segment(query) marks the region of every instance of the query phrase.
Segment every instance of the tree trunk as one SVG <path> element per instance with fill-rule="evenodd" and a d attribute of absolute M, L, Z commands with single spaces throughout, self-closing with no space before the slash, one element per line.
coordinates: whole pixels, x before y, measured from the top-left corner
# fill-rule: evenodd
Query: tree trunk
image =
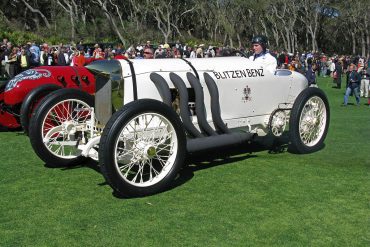
<path fill-rule="evenodd" d="M 361 33 L 361 51 L 362 57 L 365 57 L 366 55 L 366 47 L 365 38 L 365 34 L 362 30 Z"/>
<path fill-rule="evenodd" d="M 43 20 L 47 28 L 50 29 L 51 26 L 45 15 L 38 9 L 33 8 L 31 5 L 26 2 L 26 0 L 22 0 L 23 2 L 26 6 L 31 12 L 39 14 Z"/>
<path fill-rule="evenodd" d="M 282 33 L 281 32 L 281 36 L 283 40 L 284 46 L 285 51 L 289 51 L 286 38 L 284 34 Z"/>
<path fill-rule="evenodd" d="M 232 47 L 234 47 L 233 42 L 233 40 L 230 34 L 229 37 L 230 47 L 234 48 Z"/>
<path fill-rule="evenodd" d="M 285 28 L 286 39 L 287 43 L 288 52 L 292 52 L 292 48 L 290 35 L 288 30 L 289 29 Z"/>
<path fill-rule="evenodd" d="M 226 46 L 228 36 L 229 35 L 225 34 L 223 44 L 223 46 Z"/>
<path fill-rule="evenodd" d="M 71 41 L 75 41 L 75 35 L 76 37 L 75 33 L 76 35 L 75 27 L 75 23 L 74 16 L 72 10 L 71 10 L 70 14 L 71 30 Z"/>
<path fill-rule="evenodd" d="M 355 55 L 356 55 L 356 40 L 355 33 L 353 32 L 351 32 L 352 42 L 352 54 Z"/>
<path fill-rule="evenodd" d="M 367 50 L 367 57 L 370 58 L 370 38 L 368 29 L 366 29 L 366 36 Z"/>
<path fill-rule="evenodd" d="M 236 34 L 237 38 L 239 47 L 238 48 L 239 50 L 242 46 L 242 42 L 241 41 L 240 34 L 238 33 Z"/>

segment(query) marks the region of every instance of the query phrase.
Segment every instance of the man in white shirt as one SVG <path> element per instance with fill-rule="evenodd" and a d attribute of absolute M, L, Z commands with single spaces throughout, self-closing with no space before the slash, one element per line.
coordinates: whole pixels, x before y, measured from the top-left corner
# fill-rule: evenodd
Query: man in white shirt
<path fill-rule="evenodd" d="M 258 62 L 262 64 L 264 68 L 272 73 L 274 73 L 277 67 L 277 62 L 276 58 L 272 56 L 268 51 L 267 53 L 267 39 L 266 37 L 261 35 L 256 35 L 258 36 L 253 37 L 252 42 L 254 54 L 248 58 L 250 59 L 250 60 Z"/>

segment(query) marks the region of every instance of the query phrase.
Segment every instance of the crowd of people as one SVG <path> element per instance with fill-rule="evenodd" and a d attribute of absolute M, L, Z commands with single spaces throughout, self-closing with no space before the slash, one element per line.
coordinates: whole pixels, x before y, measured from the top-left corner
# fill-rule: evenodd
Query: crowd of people
<path fill-rule="evenodd" d="M 42 65 L 47 66 L 63 65 L 82 66 L 96 59 L 150 59 L 173 58 L 202 58 L 232 55 L 233 51 L 230 47 L 217 47 L 211 45 L 207 46 L 203 44 L 192 46 L 178 42 L 170 45 L 166 43 L 153 46 L 149 40 L 145 44 L 139 45 L 132 45 L 126 49 L 121 45 L 108 45 L 96 44 L 90 47 L 86 45 L 81 41 L 76 45 L 67 45 L 61 44 L 55 45 L 51 45 L 44 43 L 40 45 L 33 42 L 27 42 L 26 44 L 15 46 L 5 37 L 0 45 L 0 59 L 1 63 L 0 78 L 12 78 L 19 73 L 28 69 Z M 369 98 L 370 61 L 369 57 L 337 55 L 328 56 L 327 54 L 316 52 L 296 52 L 295 54 L 284 51 L 279 52 L 277 51 L 267 50 L 267 38 L 263 36 L 255 36 L 252 41 L 252 45 L 251 49 L 246 49 L 242 47 L 237 50 L 252 59 L 267 59 L 273 68 L 279 68 L 293 70 L 305 74 L 310 84 L 315 84 L 318 76 L 325 77 L 332 77 L 335 88 L 342 89 L 342 78 L 346 79 L 346 90 L 343 105 L 348 105 L 348 96 L 354 94 L 356 98 L 356 103 L 360 105 L 360 97 Z M 272 63 L 271 57 L 275 57 L 276 61 Z M 370 97 L 368 101 L 370 106 Z M 257 45 L 261 45 L 259 49 Z"/>
<path fill-rule="evenodd" d="M 298 53 L 294 56 L 283 52 L 277 55 L 278 67 L 299 71 L 305 74 L 310 84 L 315 83 L 318 76 L 325 77 L 331 77 L 333 80 L 333 88 L 341 89 L 343 78 L 345 82 L 345 95 L 343 101 L 343 106 L 347 106 L 349 97 L 350 95 L 354 95 L 356 99 L 356 105 L 360 105 L 360 98 L 363 97 L 370 107 L 369 89 L 370 73 L 370 57 L 337 55 L 329 56 L 323 53 L 304 53 L 300 54 Z"/>
<path fill-rule="evenodd" d="M 161 44 L 157 46 L 153 46 L 149 40 L 143 45 L 132 45 L 125 50 L 121 44 L 114 45 L 96 44 L 91 47 L 83 44 L 82 41 L 75 45 L 64 45 L 66 44 L 50 45 L 46 43 L 38 45 L 34 42 L 27 42 L 27 44 L 15 46 L 7 39 L 3 39 L 0 48 L 0 57 L 1 65 L 0 78 L 12 78 L 19 73 L 28 69 L 39 66 L 50 66 L 61 65 L 82 66 L 96 59 L 148 59 L 171 58 L 197 58 L 221 56 L 225 56 L 230 55 L 232 49 L 225 47 L 216 47 L 210 46 L 206 48 L 204 44 L 196 45 L 195 46 L 183 45 L 179 42 L 170 46 L 169 44 Z"/>

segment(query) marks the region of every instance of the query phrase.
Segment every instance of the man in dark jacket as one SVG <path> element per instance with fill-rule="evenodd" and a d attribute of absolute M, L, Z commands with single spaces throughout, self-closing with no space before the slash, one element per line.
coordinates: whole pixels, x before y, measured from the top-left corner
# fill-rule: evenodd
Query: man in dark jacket
<path fill-rule="evenodd" d="M 316 84 L 316 66 L 318 66 L 314 63 L 310 65 L 309 65 L 306 73 L 306 77 L 308 81 L 308 85 L 310 86 L 312 84 Z"/>
<path fill-rule="evenodd" d="M 341 62 L 339 60 L 335 59 L 335 65 L 334 76 L 335 74 L 334 78 L 334 82 L 336 83 L 338 89 L 342 88 L 341 87 L 342 68 Z"/>
<path fill-rule="evenodd" d="M 61 47 L 59 50 L 59 52 L 57 56 L 57 62 L 59 66 L 66 66 L 67 64 L 66 60 L 65 55 L 64 56 L 65 51 L 64 47 Z"/>
<path fill-rule="evenodd" d="M 353 64 L 351 64 L 349 68 L 349 73 L 347 79 L 347 86 L 344 98 L 344 101 L 343 106 L 347 106 L 348 102 L 348 98 L 351 93 L 353 93 L 355 96 L 357 105 L 360 105 L 360 101 L 359 88 L 361 80 L 361 76 L 355 69 L 355 65 Z"/>

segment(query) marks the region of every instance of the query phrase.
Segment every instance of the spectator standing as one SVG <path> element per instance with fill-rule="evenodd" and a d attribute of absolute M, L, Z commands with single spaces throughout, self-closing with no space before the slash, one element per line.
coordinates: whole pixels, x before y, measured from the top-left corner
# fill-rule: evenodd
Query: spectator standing
<path fill-rule="evenodd" d="M 348 98 L 352 92 L 355 96 L 357 105 L 360 105 L 360 99 L 359 92 L 358 92 L 361 79 L 361 78 L 360 74 L 356 71 L 355 66 L 354 64 L 351 64 L 349 68 L 349 70 L 347 80 L 347 86 L 346 91 L 344 97 L 344 102 L 342 106 L 347 106 L 348 102 Z"/>
<path fill-rule="evenodd" d="M 21 72 L 22 72 L 30 68 L 30 58 L 28 53 L 27 55 L 27 49 L 26 47 L 22 47 L 21 49 L 21 53 L 18 57 L 18 60 L 20 64 L 20 68 Z"/>
<path fill-rule="evenodd" d="M 67 64 L 66 58 L 65 55 L 65 48 L 63 47 L 62 46 L 59 50 L 58 54 L 57 55 L 57 65 L 62 66 L 66 66 Z"/>
<path fill-rule="evenodd" d="M 0 72 L 0 78 L 4 78 L 6 77 L 5 72 L 5 63 L 4 54 L 6 46 L 2 45 L 1 44 L 0 51 L 0 60 L 1 62 L 0 67 L 1 65 Z"/>
<path fill-rule="evenodd" d="M 153 53 L 152 49 L 148 46 L 149 47 L 144 48 L 144 55 L 143 53 L 144 59 L 153 59 Z"/>
<path fill-rule="evenodd" d="M 311 84 L 316 84 L 316 66 L 318 66 L 314 63 L 310 66 L 309 66 L 305 75 L 308 81 L 308 86 L 313 85 Z"/>
<path fill-rule="evenodd" d="M 4 54 L 4 62 L 5 72 L 8 76 L 10 75 L 9 70 L 9 68 L 10 64 L 8 63 L 9 57 L 12 52 L 13 46 L 11 42 L 7 42 L 6 45 L 6 46 L 3 56 Z"/>
<path fill-rule="evenodd" d="M 369 94 L 369 88 L 370 72 L 370 68 L 369 68 L 367 63 L 364 63 L 365 65 L 361 71 L 361 73 L 360 71 L 362 77 L 361 81 L 360 90 L 360 97 L 363 97 L 368 98 Z"/>
<path fill-rule="evenodd" d="M 114 58 L 115 59 L 129 59 L 123 54 L 123 50 L 120 51 L 122 52 L 117 52 L 120 50 L 116 50 L 116 52 Z M 145 48 L 144 50 L 144 59 L 145 57 Z M 150 49 L 149 49 L 150 51 L 152 50 Z"/>
<path fill-rule="evenodd" d="M 165 58 L 165 54 L 166 56 L 164 49 L 163 50 L 163 45 L 159 45 L 155 52 L 154 53 L 154 58 L 156 59 L 161 58 Z"/>
<path fill-rule="evenodd" d="M 80 51 L 76 49 L 74 52 L 74 55 L 72 57 L 72 61 L 71 66 L 73 63 L 73 66 L 84 66 L 86 61 L 85 57 L 83 53 L 83 51 Z"/>
<path fill-rule="evenodd" d="M 99 45 L 97 44 L 94 45 L 94 50 L 92 54 L 93 59 L 94 58 L 98 58 L 99 56 Z"/>
<path fill-rule="evenodd" d="M 332 58 L 331 60 L 330 58 L 330 63 L 329 67 L 330 73 L 330 75 L 333 79 L 333 75 L 335 70 L 335 65 L 334 58 Z"/>
<path fill-rule="evenodd" d="M 151 41 L 147 40 L 149 41 L 146 41 L 146 43 L 144 47 L 144 49 L 147 48 L 152 49 L 151 45 Z"/>
<path fill-rule="evenodd" d="M 48 44 L 46 43 L 45 42 L 42 46 L 40 54 L 40 65 L 47 65 L 47 60 L 48 48 Z"/>
<path fill-rule="evenodd" d="M 80 51 L 83 51 L 84 49 L 83 41 L 82 38 L 76 46 L 76 49 Z"/>
<path fill-rule="evenodd" d="M 281 68 L 282 68 L 284 63 L 285 63 L 285 54 L 286 53 L 282 52 L 278 55 L 277 59 L 278 67 Z"/>
<path fill-rule="evenodd" d="M 174 59 L 175 58 L 181 58 L 182 57 L 181 53 L 179 49 L 175 47 L 173 47 L 172 51 Z"/>
<path fill-rule="evenodd" d="M 203 50 L 204 44 L 203 44 L 199 45 L 199 46 L 196 50 L 196 58 L 203 58 L 204 57 Z"/>
<path fill-rule="evenodd" d="M 174 56 L 170 47 L 169 44 L 165 44 L 164 46 L 165 52 L 165 58 L 173 58 Z"/>
<path fill-rule="evenodd" d="M 190 58 L 190 57 L 192 50 L 190 46 L 184 46 L 183 58 Z"/>
<path fill-rule="evenodd" d="M 54 48 L 50 48 L 48 51 L 47 59 L 47 63 L 44 65 L 52 66 L 56 64 L 57 59 L 56 52 Z"/>
<path fill-rule="evenodd" d="M 18 59 L 17 52 L 18 54 L 18 49 L 15 47 L 14 47 L 9 55 L 7 63 L 8 63 L 9 67 L 9 77 L 10 79 L 15 77 L 16 74 L 17 76 L 19 69 L 19 63 L 17 57 Z"/>
<path fill-rule="evenodd" d="M 105 58 L 105 54 L 103 50 L 102 49 L 98 44 L 95 44 L 94 47 L 95 48 L 93 52 L 92 57 L 95 59 L 103 59 Z"/>
<path fill-rule="evenodd" d="M 196 49 L 199 47 L 195 46 L 194 45 L 194 49 L 192 49 L 190 53 L 190 57 L 188 58 L 196 58 L 197 57 L 196 54 Z"/>
<path fill-rule="evenodd" d="M 333 74 L 333 78 L 336 85 L 337 90 L 338 89 L 341 89 L 342 75 L 342 71 L 343 73 L 341 62 L 337 59 L 333 60 L 335 61 L 335 69 Z"/>
<path fill-rule="evenodd" d="M 28 42 L 29 47 L 30 46 L 29 50 L 31 54 L 30 53 L 30 57 L 31 67 L 36 67 L 40 65 L 40 50 L 38 46 L 33 42 Z"/>
<path fill-rule="evenodd" d="M 321 71 L 321 75 L 322 77 L 326 77 L 327 75 L 327 58 L 325 54 L 323 52 L 320 60 Z"/>
<path fill-rule="evenodd" d="M 119 43 L 116 48 L 115 51 L 116 49 L 116 54 L 121 54 L 121 56 L 124 52 L 124 49 L 122 44 L 120 43 Z"/>

